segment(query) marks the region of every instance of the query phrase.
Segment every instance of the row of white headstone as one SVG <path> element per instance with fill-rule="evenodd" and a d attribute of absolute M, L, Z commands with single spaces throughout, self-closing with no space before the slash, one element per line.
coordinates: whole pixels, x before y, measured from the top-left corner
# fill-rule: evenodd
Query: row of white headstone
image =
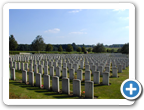
<path fill-rule="evenodd" d="M 98 56 L 96 57 L 92 56 L 90 59 L 89 56 L 91 55 L 89 55 L 85 57 L 76 55 L 74 56 L 69 55 L 65 56 L 66 55 L 59 56 L 55 55 L 55 57 L 48 56 L 46 55 L 45 57 L 41 55 L 29 56 L 23 57 L 25 56 L 19 56 L 19 55 L 16 57 L 11 57 L 10 60 L 11 75 L 10 76 L 11 79 L 15 80 L 15 69 L 22 70 L 22 78 L 23 82 L 27 83 L 27 77 L 28 63 L 20 62 L 15 63 L 20 60 L 17 58 L 22 58 L 21 62 L 22 60 L 27 58 L 27 61 L 30 62 L 29 67 L 29 84 L 33 86 L 34 86 L 34 74 L 36 75 L 36 86 L 42 87 L 41 86 L 41 77 L 43 73 L 43 68 L 44 70 L 44 76 L 43 74 L 44 82 L 44 88 L 48 89 L 49 91 L 50 87 L 50 76 L 52 77 L 52 90 L 56 92 L 59 92 L 59 77 L 61 77 L 61 69 L 62 71 L 62 92 L 65 93 L 69 94 L 70 92 L 69 80 L 73 80 L 73 95 L 77 96 L 81 96 L 81 82 L 83 79 L 83 72 L 84 71 L 80 70 L 84 68 L 84 61 L 85 63 L 85 97 L 88 98 L 94 98 L 94 83 L 96 84 L 100 84 L 100 76 L 104 77 L 102 83 L 106 85 L 109 85 L 110 67 L 112 63 L 112 71 L 113 77 L 117 77 L 118 73 L 121 73 L 123 69 L 124 69 L 129 65 L 128 61 L 130 61 L 126 58 L 114 58 L 116 59 Z M 93 77 L 93 81 L 91 81 L 91 72 L 92 70 Z M 69 77 L 68 79 L 67 72 L 67 67 L 69 70 Z M 75 79 L 75 70 L 77 73 L 77 79 Z M 56 70 L 56 75 L 54 75 L 54 70 Z M 50 74 L 48 72 L 48 67 L 50 70 Z M 34 73 L 33 71 L 33 64 L 34 66 Z M 46 59 L 46 58 L 50 58 L 51 59 Z M 75 63 L 70 63 L 70 62 L 74 62 Z M 25 63 L 25 67 L 24 69 L 24 65 Z M 36 71 L 39 70 L 39 72 Z M 78 68 L 80 67 L 81 69 Z"/>
<path fill-rule="evenodd" d="M 87 79 L 86 81 L 85 79 L 85 98 L 89 98 L 93 99 L 94 97 L 94 82 Z M 77 96 L 80 97 L 81 95 L 81 80 L 79 79 L 73 79 L 73 96 Z M 69 78 L 63 77 L 62 80 L 62 93 L 70 95 L 70 82 Z M 60 91 L 59 86 L 59 77 L 57 76 L 52 76 L 52 91 L 57 92 L 59 92 Z M 50 75 L 46 74 L 43 75 L 44 83 L 44 89 L 50 90 Z M 35 86 L 41 88 L 42 84 L 42 74 L 38 73 L 37 72 L 35 76 L 36 78 L 36 82 Z M 30 71 L 29 74 L 29 85 L 34 86 L 34 72 Z M 26 84 L 27 84 L 27 71 L 25 70 L 23 71 L 22 72 L 22 82 Z M 16 80 L 15 72 L 15 68 L 12 68 L 11 71 L 11 78 L 9 79 Z M 103 75 L 103 78 L 105 78 L 105 75 Z M 105 81 L 103 81 L 103 84 L 105 84 Z M 104 73 L 107 74 L 108 76 L 108 73 Z M 100 76 L 99 72 L 98 73 Z"/>
<path fill-rule="evenodd" d="M 15 61 L 20 61 L 29 62 L 30 60 L 30 63 L 34 61 L 34 63 L 35 65 L 37 61 L 39 66 L 40 62 L 43 66 L 43 59 L 44 61 L 53 62 L 57 62 L 58 64 L 63 62 L 63 63 L 67 63 L 78 64 L 79 67 L 80 65 L 80 63 L 84 63 L 85 61 L 85 64 L 96 65 L 96 66 L 100 65 L 104 65 L 108 64 L 112 62 L 112 65 L 117 66 L 119 62 L 120 63 L 122 64 L 123 62 L 126 63 L 128 62 L 128 58 L 124 57 L 108 57 L 108 56 L 104 54 L 96 55 L 98 54 L 90 55 L 86 55 L 88 56 L 82 55 L 56 55 L 52 56 L 54 55 L 44 55 L 46 56 L 39 54 L 41 55 L 38 55 L 24 56 L 20 55 L 10 56 L 9 62 L 10 60 L 10 62 Z M 128 65 L 127 63 L 126 65 Z"/>
<path fill-rule="evenodd" d="M 67 63 L 63 63 L 63 66 L 59 65 L 61 66 L 56 66 L 56 62 L 52 63 L 48 63 L 48 61 L 44 61 L 46 62 L 42 65 L 39 65 L 35 64 L 33 68 L 33 64 L 34 63 L 30 62 L 29 67 L 28 69 L 28 63 L 18 62 L 10 62 L 10 68 L 15 68 L 17 70 L 28 70 L 29 68 L 29 71 L 33 71 L 34 69 L 34 73 L 49 74 L 50 71 L 50 75 L 53 76 L 54 74 L 54 70 L 56 70 L 56 76 L 60 77 L 61 75 L 61 70 L 62 72 L 62 76 L 65 76 L 63 77 L 67 76 L 67 69 L 68 69 L 70 74 L 73 73 L 73 74 L 79 70 L 80 71 L 79 69 L 83 69 L 79 67 L 78 68 L 77 64 L 74 64 L 74 65 L 70 63 L 69 63 L 67 67 Z M 85 72 L 88 71 L 92 71 L 92 75 L 95 71 L 100 71 L 100 73 L 101 77 L 104 71 L 106 72 L 109 72 L 110 74 L 110 64 L 105 66 L 105 69 L 104 66 L 100 65 L 101 66 L 92 65 L 92 67 L 88 64 L 86 64 L 85 67 Z M 123 67 L 120 63 L 118 66 L 119 67 L 113 66 L 112 67 L 112 71 L 113 77 L 117 77 L 118 73 L 122 73 L 122 69 L 123 70 L 127 68 L 125 67 L 129 65 L 123 65 Z M 21 63 L 21 67 L 20 65 Z M 45 63 L 45 67 L 44 65 Z M 48 69 L 49 67 L 49 71 Z"/>
<path fill-rule="evenodd" d="M 91 70 L 93 71 L 95 69 L 101 71 L 101 67 L 99 66 L 102 66 L 102 71 L 104 71 L 105 67 L 109 66 L 110 67 L 112 63 L 113 68 L 114 67 L 117 67 L 120 73 L 122 71 L 118 68 L 121 68 L 119 65 L 123 66 L 122 67 L 123 70 L 124 69 L 129 66 L 129 62 L 128 58 L 123 55 L 119 55 L 124 57 L 108 57 L 108 55 L 103 54 L 81 55 L 60 55 L 52 54 L 54 55 L 47 54 L 45 55 L 40 54 L 36 55 L 19 55 L 11 56 L 10 59 L 10 65 L 11 69 L 13 67 L 19 70 L 20 70 L 20 63 L 18 62 L 16 68 L 16 64 L 15 61 L 26 61 L 22 59 L 27 59 L 27 62 L 25 63 L 25 67 L 26 71 L 28 67 L 28 63 L 30 63 L 30 65 L 29 67 L 35 65 L 35 64 L 45 66 L 43 65 L 48 65 L 49 67 L 54 66 L 54 68 L 55 70 L 57 66 L 61 68 L 62 70 L 62 64 L 64 69 L 68 67 L 68 69 L 74 68 L 75 70 L 80 69 L 78 68 L 84 69 L 84 64 L 86 70 Z M 21 62 L 21 67 L 23 70 L 24 66 L 24 62 Z M 114 53 L 113 55 L 115 55 Z"/>

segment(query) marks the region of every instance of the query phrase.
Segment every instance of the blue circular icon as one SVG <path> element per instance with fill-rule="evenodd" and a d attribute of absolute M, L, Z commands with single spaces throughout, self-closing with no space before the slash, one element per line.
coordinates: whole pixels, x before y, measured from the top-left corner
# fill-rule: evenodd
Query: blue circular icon
<path fill-rule="evenodd" d="M 139 92 L 139 87 L 137 83 L 133 81 L 129 81 L 125 83 L 123 87 L 123 91 L 126 96 L 131 97 L 135 97 Z"/>
<path fill-rule="evenodd" d="M 139 82 L 135 80 L 132 80 L 128 79 L 124 81 L 121 85 L 121 92 L 123 96 L 127 99 L 135 99 L 140 95 L 141 91 L 141 86 Z"/>

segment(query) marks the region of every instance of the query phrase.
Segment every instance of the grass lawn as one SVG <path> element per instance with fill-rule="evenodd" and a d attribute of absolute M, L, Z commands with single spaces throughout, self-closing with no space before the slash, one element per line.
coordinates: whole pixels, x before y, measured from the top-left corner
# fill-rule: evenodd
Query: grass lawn
<path fill-rule="evenodd" d="M 72 95 L 73 87 L 72 81 L 70 81 L 70 95 L 59 93 L 54 92 L 46 90 L 47 89 L 42 89 L 38 87 L 33 87 L 27 84 L 22 83 L 22 71 L 20 71 L 16 70 L 16 79 L 15 81 L 11 80 L 9 80 L 9 98 L 12 99 L 80 99 L 84 98 L 85 94 L 82 92 L 85 91 L 85 86 L 84 81 L 81 82 L 81 86 L 82 96 L 80 97 L 75 97 Z M 121 83 L 125 80 L 129 78 L 129 67 L 127 67 L 125 71 L 124 69 L 122 73 L 118 73 L 119 78 L 114 78 L 110 77 L 109 80 L 110 85 L 109 86 L 100 84 L 94 84 L 94 97 L 97 99 L 124 99 L 124 98 L 121 94 L 120 89 Z M 60 91 L 62 88 L 62 80 L 60 77 L 59 81 L 59 85 Z M 52 78 L 50 78 L 50 84 L 52 87 Z M 100 81 L 102 84 L 102 77 L 100 77 Z M 91 80 L 93 80 L 93 75 L 91 75 Z M 77 75 L 75 72 L 75 77 L 76 79 Z M 112 75 L 112 71 L 110 71 L 111 76 Z M 42 85 L 43 83 L 43 77 L 42 79 Z M 68 78 L 69 76 L 69 71 L 68 73 Z M 85 78 L 84 75 L 83 78 Z M 28 74 L 27 77 L 28 79 Z M 84 68 L 83 70 L 85 70 Z"/>

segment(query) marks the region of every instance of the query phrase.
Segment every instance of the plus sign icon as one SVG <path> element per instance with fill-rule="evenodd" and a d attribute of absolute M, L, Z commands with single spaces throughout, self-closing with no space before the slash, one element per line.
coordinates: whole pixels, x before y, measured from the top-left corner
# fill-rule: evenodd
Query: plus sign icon
<path fill-rule="evenodd" d="M 121 85 L 121 92 L 122 94 L 126 99 L 133 100 L 139 97 L 141 93 L 141 84 L 136 80 L 135 80 L 128 79 L 124 81 Z"/>

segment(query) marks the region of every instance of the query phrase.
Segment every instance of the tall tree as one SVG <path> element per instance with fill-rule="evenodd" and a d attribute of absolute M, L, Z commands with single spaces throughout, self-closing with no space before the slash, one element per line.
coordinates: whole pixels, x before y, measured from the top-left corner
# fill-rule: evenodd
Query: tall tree
<path fill-rule="evenodd" d="M 18 46 L 18 44 L 13 35 L 10 35 L 9 38 L 9 50 L 16 50 Z"/>
<path fill-rule="evenodd" d="M 92 49 L 90 48 L 89 47 L 87 51 L 89 52 L 92 52 Z"/>
<path fill-rule="evenodd" d="M 82 51 L 81 47 L 78 47 L 77 50 L 77 52 L 81 52 Z"/>
<path fill-rule="evenodd" d="M 62 46 L 60 45 L 58 49 L 59 52 L 62 52 L 63 50 Z"/>
<path fill-rule="evenodd" d="M 114 49 L 111 49 L 111 53 L 114 53 Z"/>
<path fill-rule="evenodd" d="M 31 45 L 34 50 L 37 51 L 41 51 L 45 50 L 45 44 L 43 39 L 42 36 L 38 35 L 34 41 L 33 41 Z"/>
<path fill-rule="evenodd" d="M 75 43 L 74 43 L 72 43 L 73 49 L 75 52 L 78 47 Z"/>
<path fill-rule="evenodd" d="M 86 49 L 83 45 L 82 50 L 82 52 L 86 52 Z"/>
<path fill-rule="evenodd" d="M 121 48 L 119 48 L 118 50 L 117 48 L 117 53 L 121 53 Z"/>
<path fill-rule="evenodd" d="M 72 45 L 68 44 L 66 50 L 68 52 L 72 52 L 73 50 L 73 49 Z"/>
<path fill-rule="evenodd" d="M 53 46 L 51 44 L 47 44 L 46 47 L 46 51 L 52 51 L 53 50 Z"/>
<path fill-rule="evenodd" d="M 129 54 L 129 43 L 126 44 L 122 46 L 124 47 L 121 48 L 121 52 L 125 54 Z"/>
<path fill-rule="evenodd" d="M 93 46 L 93 52 L 98 52 L 99 53 L 107 51 L 106 50 L 103 44 L 98 43 L 94 48 Z"/>

